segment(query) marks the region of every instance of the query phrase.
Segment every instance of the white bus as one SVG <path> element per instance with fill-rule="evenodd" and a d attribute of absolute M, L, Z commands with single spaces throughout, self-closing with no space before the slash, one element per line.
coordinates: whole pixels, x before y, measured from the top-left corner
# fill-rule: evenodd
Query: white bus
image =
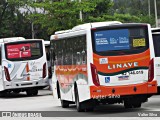
<path fill-rule="evenodd" d="M 46 40 L 44 41 L 46 54 L 47 59 L 48 73 L 48 77 L 49 87 L 51 91 L 52 89 L 52 79 L 51 81 L 52 77 L 52 72 L 50 60 L 50 41 Z"/>
<path fill-rule="evenodd" d="M 153 60 L 154 65 L 153 68 L 152 74 L 154 75 L 154 79 L 157 80 L 158 93 L 160 93 L 160 28 L 152 28 L 153 43 L 154 45 L 155 58 Z"/>
<path fill-rule="evenodd" d="M 70 104 L 76 103 L 77 111 L 91 110 L 95 109 L 93 108 L 100 103 L 107 104 L 120 103 L 124 103 L 125 108 L 140 108 L 142 103 L 147 101 L 147 99 L 157 92 L 157 82 L 151 76 L 152 73 L 148 71 L 149 66 L 153 66 L 151 60 L 154 56 L 151 29 L 149 24 L 133 23 L 123 24 L 119 22 L 114 21 L 112 22 L 106 22 L 90 23 L 77 26 L 70 30 L 56 32 L 54 35 L 51 35 L 51 64 L 54 71 L 52 79 L 53 87 L 53 96 L 60 98 L 62 107 L 69 107 L 69 103 Z"/>
<path fill-rule="evenodd" d="M 44 41 L 45 47 L 50 47 L 50 41 L 46 40 Z"/>
<path fill-rule="evenodd" d="M 7 92 L 14 92 L 18 93 L 21 92 L 26 91 L 27 95 L 36 95 L 38 94 L 38 90 L 48 86 L 48 74 L 46 57 L 45 50 L 44 41 L 39 39 L 33 39 L 35 40 L 30 39 L 26 39 L 21 37 L 15 37 L 11 38 L 6 38 L 0 39 L 0 87 L 0 91 L 4 93 Z"/>

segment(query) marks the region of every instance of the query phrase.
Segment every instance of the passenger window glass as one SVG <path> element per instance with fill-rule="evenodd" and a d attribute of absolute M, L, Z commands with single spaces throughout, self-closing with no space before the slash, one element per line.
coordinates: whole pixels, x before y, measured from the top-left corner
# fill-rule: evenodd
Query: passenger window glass
<path fill-rule="evenodd" d="M 55 51 L 55 59 L 56 57 L 55 64 L 58 65 L 77 65 L 86 64 L 87 59 L 86 55 L 87 57 L 86 48 L 86 36 L 76 36 L 78 37 L 65 38 L 60 40 L 52 41 L 51 45 L 52 43 L 51 49 L 54 49 L 51 51 Z"/>

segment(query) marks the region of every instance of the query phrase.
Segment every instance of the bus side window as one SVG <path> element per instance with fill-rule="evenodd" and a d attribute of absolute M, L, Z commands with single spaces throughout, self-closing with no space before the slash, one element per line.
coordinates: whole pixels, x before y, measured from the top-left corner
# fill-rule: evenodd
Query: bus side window
<path fill-rule="evenodd" d="M 83 50 L 82 53 L 82 64 L 86 64 L 86 51 Z"/>
<path fill-rule="evenodd" d="M 81 53 L 79 52 L 77 52 L 77 57 L 76 64 L 79 65 L 81 64 Z"/>

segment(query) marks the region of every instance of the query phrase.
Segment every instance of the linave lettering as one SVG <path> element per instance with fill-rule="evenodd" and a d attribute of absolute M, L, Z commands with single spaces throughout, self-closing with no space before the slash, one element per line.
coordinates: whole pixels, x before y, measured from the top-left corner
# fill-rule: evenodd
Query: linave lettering
<path fill-rule="evenodd" d="M 121 68 L 128 68 L 137 67 L 138 66 L 138 62 L 130 62 L 132 63 L 127 63 L 113 64 L 108 64 L 108 68 L 109 70 Z"/>

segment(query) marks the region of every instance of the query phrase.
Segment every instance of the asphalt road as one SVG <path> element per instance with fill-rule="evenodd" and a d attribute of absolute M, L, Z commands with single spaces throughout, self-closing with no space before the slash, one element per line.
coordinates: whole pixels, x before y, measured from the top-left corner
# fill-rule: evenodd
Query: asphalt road
<path fill-rule="evenodd" d="M 26 112 L 36 112 L 41 113 L 42 116 L 47 117 L 94 117 L 148 117 L 156 117 L 156 116 L 160 117 L 160 95 L 153 96 L 150 98 L 149 98 L 148 102 L 144 103 L 141 108 L 131 109 L 125 109 L 123 105 L 123 104 L 103 105 L 96 107 L 94 111 L 92 112 L 86 112 L 78 113 L 76 110 L 76 109 L 75 105 L 72 105 L 68 108 L 62 108 L 59 100 L 58 99 L 54 99 L 52 95 L 52 92 L 48 90 L 40 90 L 38 96 L 36 96 L 28 97 L 25 93 L 17 94 L 10 94 L 7 96 L 0 97 L 0 110 L 1 112 L 5 111 Z"/>

